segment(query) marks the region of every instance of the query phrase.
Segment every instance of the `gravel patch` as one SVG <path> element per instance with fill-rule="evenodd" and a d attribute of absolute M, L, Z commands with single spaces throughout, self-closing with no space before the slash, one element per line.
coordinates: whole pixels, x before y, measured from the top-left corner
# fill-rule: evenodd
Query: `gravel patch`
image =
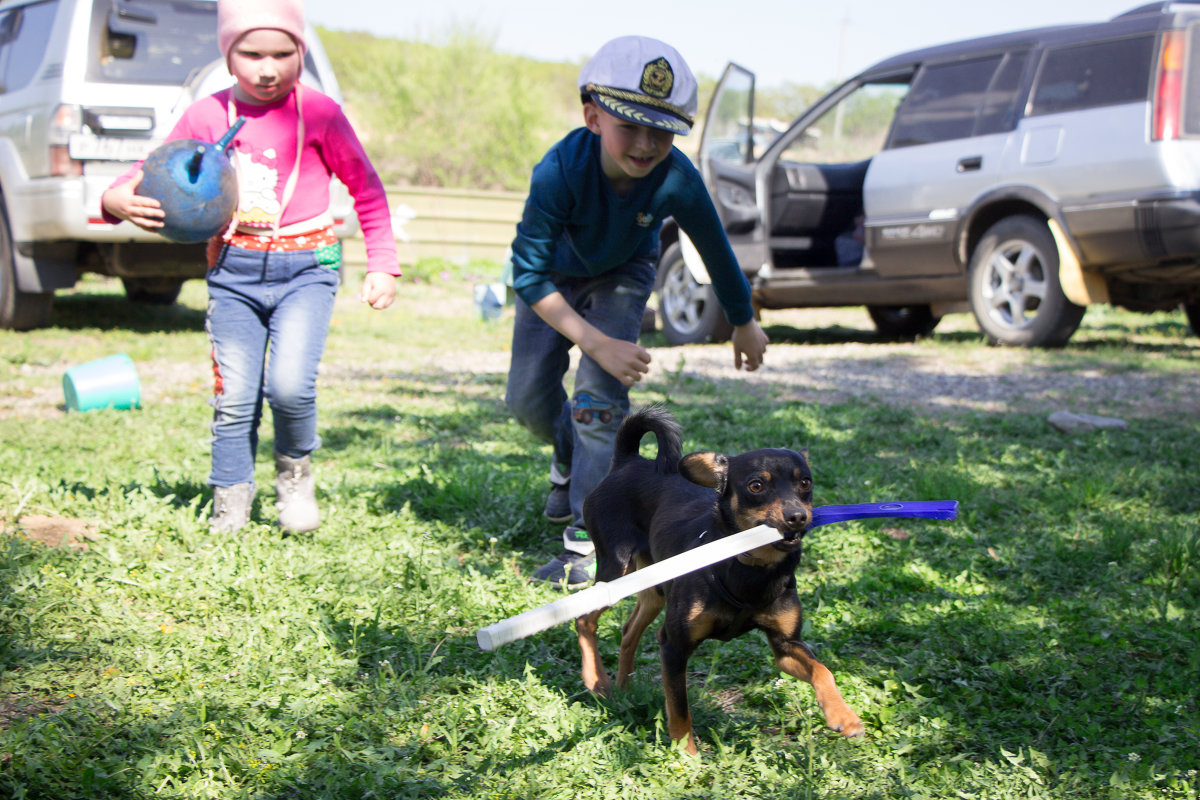
<path fill-rule="evenodd" d="M 710 347 L 651 351 L 660 368 L 678 370 L 682 375 L 709 380 L 742 381 L 749 391 L 769 387 L 775 397 L 787 401 L 832 403 L 871 402 L 937 413 L 971 410 L 975 411 L 1049 413 L 1058 409 L 1141 418 L 1200 413 L 1200 373 L 1164 373 L 1090 361 L 1072 366 L 1042 362 L 1034 352 L 988 348 L 952 360 L 924 349 L 920 344 L 851 344 L 812 346 L 783 344 L 769 347 L 764 365 L 754 373 L 737 372 L 727 349 Z"/>
<path fill-rule="evenodd" d="M 1159 418 L 1200 415 L 1200 370 L 1191 369 L 1187 362 L 1200 363 L 1200 339 L 1165 338 L 1133 343 L 1145 356 L 1141 366 L 1122 353 L 1118 359 L 1104 357 L 1105 345 L 1080 335 L 1063 351 L 1046 351 L 988 347 L 975 343 L 973 329 L 966 322 L 938 328 L 961 332 L 963 341 L 950 347 L 927 342 L 891 343 L 870 341 L 869 322 L 846 316 L 856 311 L 828 309 L 802 312 L 772 312 L 767 324 L 777 340 L 770 343 L 763 367 L 752 373 L 735 370 L 729 344 L 653 348 L 649 385 L 682 378 L 736 383 L 742 390 L 788 402 L 846 403 L 867 402 L 910 408 L 932 415 L 969 411 L 1046 414 L 1060 411 L 1127 418 Z M 331 390 L 338 384 L 408 376 L 475 393 L 500 391 L 510 358 L 506 349 L 393 351 L 385 348 L 369 368 L 328 358 L 321 364 L 321 384 Z M 64 365 L 21 365 L 0 394 L 0 417 L 51 417 L 64 413 L 61 377 Z M 211 367 L 205 360 L 182 364 L 164 359 L 138 362 L 144 404 L 168 403 L 210 391 Z M 1151 366 L 1169 360 L 1170 368 Z"/>

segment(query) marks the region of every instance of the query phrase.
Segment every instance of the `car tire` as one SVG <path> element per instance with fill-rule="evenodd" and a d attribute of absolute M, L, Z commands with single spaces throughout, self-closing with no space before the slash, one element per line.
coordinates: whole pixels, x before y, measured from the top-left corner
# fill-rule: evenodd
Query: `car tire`
<path fill-rule="evenodd" d="M 1059 280 L 1059 262 L 1056 244 L 1045 221 L 1029 215 L 1018 215 L 1001 219 L 988 229 L 972 253 L 969 269 L 969 304 L 980 328 L 990 344 L 1031 347 L 1058 347 L 1066 344 L 1081 322 L 1086 309 L 1069 301 L 1063 292 Z"/>
<path fill-rule="evenodd" d="M 666 339 L 672 345 L 728 341 L 732 333 L 732 327 L 726 318 L 711 285 L 697 282 L 686 265 L 680 246 L 676 243 L 667 248 L 659 261 L 658 298 L 658 309 L 660 324 Z"/>
<path fill-rule="evenodd" d="M 929 335 L 936 327 L 942 318 L 934 316 L 930 305 L 911 305 L 909 306 L 868 306 L 867 310 L 880 336 L 890 339 L 909 340 Z"/>
<path fill-rule="evenodd" d="M 47 326 L 50 322 L 54 293 L 37 293 L 23 292 L 18 288 L 13 243 L 6 210 L 0 199 L 0 328 L 16 330 L 30 330 Z"/>
<path fill-rule="evenodd" d="M 184 279 L 167 277 L 150 277 L 140 278 L 126 277 L 121 279 L 127 297 L 131 302 L 154 305 L 171 305 L 176 302 L 183 286 Z"/>
<path fill-rule="evenodd" d="M 1200 302 L 1183 303 L 1182 308 L 1188 321 L 1190 327 L 1194 335 L 1200 336 Z"/>

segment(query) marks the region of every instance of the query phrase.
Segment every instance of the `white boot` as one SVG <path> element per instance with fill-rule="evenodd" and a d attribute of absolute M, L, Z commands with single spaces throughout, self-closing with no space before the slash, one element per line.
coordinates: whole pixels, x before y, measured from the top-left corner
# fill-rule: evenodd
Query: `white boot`
<path fill-rule="evenodd" d="M 242 483 L 229 487 L 213 487 L 213 506 L 210 521 L 210 531 L 216 533 L 237 531 L 248 523 L 254 494 L 254 487 L 252 483 Z"/>
<path fill-rule="evenodd" d="M 320 523 L 319 511 L 315 498 L 315 483 L 311 470 L 310 456 L 295 459 L 276 453 L 275 458 L 277 474 L 275 483 L 277 494 L 276 505 L 279 511 L 279 523 L 282 529 L 294 532 L 309 532 L 319 527 Z"/>

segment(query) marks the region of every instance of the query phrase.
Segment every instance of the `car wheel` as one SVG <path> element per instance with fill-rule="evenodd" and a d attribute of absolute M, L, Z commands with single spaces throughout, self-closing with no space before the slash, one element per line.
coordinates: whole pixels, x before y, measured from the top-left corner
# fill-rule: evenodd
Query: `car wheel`
<path fill-rule="evenodd" d="M 1186 303 L 1182 304 L 1182 308 L 1194 335 L 1200 336 L 1200 302 Z"/>
<path fill-rule="evenodd" d="M 161 277 L 135 278 L 127 277 L 122 279 L 127 298 L 132 302 L 156 305 L 170 305 L 175 303 L 181 291 L 184 280 L 179 278 Z"/>
<path fill-rule="evenodd" d="M 1064 345 L 1079 326 L 1086 309 L 1068 301 L 1059 283 L 1057 247 L 1047 225 L 1043 220 L 1026 215 L 1003 218 L 986 231 L 972 255 L 969 268 L 969 303 L 981 329 L 991 344 L 1033 347 L 1056 347 Z"/>
<path fill-rule="evenodd" d="M 928 335 L 934 330 L 941 318 L 934 316 L 930 305 L 912 305 L 910 306 L 868 306 L 867 311 L 881 336 L 891 339 L 912 339 Z"/>
<path fill-rule="evenodd" d="M 667 341 L 673 345 L 727 341 L 732 333 L 732 328 L 722 310 L 711 285 L 698 283 L 685 264 L 680 246 L 676 243 L 668 248 L 659 260 L 658 307 L 661 326 Z"/>
<path fill-rule="evenodd" d="M 43 327 L 49 324 L 53 303 L 54 293 L 31 293 L 22 291 L 17 287 L 16 265 L 14 259 L 14 250 L 6 210 L 0 201 L 0 329 L 27 330 Z"/>

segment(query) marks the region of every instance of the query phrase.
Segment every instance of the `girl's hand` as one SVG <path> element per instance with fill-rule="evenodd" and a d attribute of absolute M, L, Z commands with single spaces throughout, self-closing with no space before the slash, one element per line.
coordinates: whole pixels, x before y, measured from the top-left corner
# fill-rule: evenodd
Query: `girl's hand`
<path fill-rule="evenodd" d="M 130 180 L 106 190 L 102 196 L 102 205 L 107 212 L 120 219 L 129 221 L 145 230 L 156 232 L 163 227 L 165 214 L 158 200 L 136 194 L 136 189 L 144 176 L 141 170 Z"/>
<path fill-rule="evenodd" d="M 360 293 L 360 300 L 375 309 L 380 310 L 384 309 L 391 305 L 395 299 L 396 289 L 395 277 L 387 273 L 379 272 L 368 272 L 364 279 Z"/>

